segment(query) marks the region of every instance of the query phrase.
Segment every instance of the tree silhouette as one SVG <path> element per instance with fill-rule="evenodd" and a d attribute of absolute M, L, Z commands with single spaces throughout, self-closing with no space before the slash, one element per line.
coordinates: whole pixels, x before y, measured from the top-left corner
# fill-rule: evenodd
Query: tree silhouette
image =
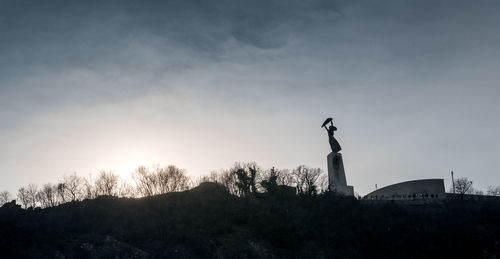
<path fill-rule="evenodd" d="M 248 196 L 257 192 L 256 181 L 257 171 L 258 173 L 257 168 L 255 164 L 251 164 L 244 168 L 240 167 L 233 170 L 233 174 L 236 175 L 237 180 L 235 184 L 238 189 L 238 193 L 243 196 Z"/>
<path fill-rule="evenodd" d="M 112 196 L 117 194 L 118 192 L 118 175 L 112 172 L 101 171 L 98 176 L 94 184 L 98 195 L 108 195 Z"/>
<path fill-rule="evenodd" d="M 7 191 L 2 191 L 4 192 L 0 192 L 0 206 L 8 202 L 10 202 L 11 196 L 9 192 Z"/>
<path fill-rule="evenodd" d="M 463 178 L 459 178 L 455 179 L 454 183 L 455 193 L 462 194 L 460 195 L 467 194 L 472 194 L 475 192 L 473 186 L 473 182 L 467 178 L 465 177 L 461 177 Z"/>
<path fill-rule="evenodd" d="M 157 177 L 159 193 L 160 194 L 177 191 L 182 191 L 188 189 L 189 185 L 189 180 L 185 173 L 185 171 L 174 166 L 171 165 L 167 167 L 162 169 L 161 168 L 157 170 Z"/>
<path fill-rule="evenodd" d="M 135 182 L 138 195 L 143 196 L 148 196 L 186 190 L 189 188 L 189 178 L 184 170 L 171 165 L 163 168 L 156 164 L 152 169 L 142 166 L 138 167 L 134 173 L 133 178 Z"/>
<path fill-rule="evenodd" d="M 500 186 L 488 186 L 487 193 L 487 195 L 496 196 L 500 196 Z"/>
<path fill-rule="evenodd" d="M 83 197 L 84 198 L 89 199 L 93 199 L 97 197 L 98 197 L 99 193 L 94 184 L 94 180 L 92 177 L 92 175 L 89 175 L 89 177 L 83 179 L 82 187 Z"/>
<path fill-rule="evenodd" d="M 302 165 L 294 169 L 292 173 L 294 177 L 298 193 L 305 195 L 313 195 L 317 194 L 318 181 L 321 174 L 321 169 L 317 168 L 310 168 L 306 166 Z"/>
<path fill-rule="evenodd" d="M 228 170 L 212 171 L 208 176 L 204 176 L 200 178 L 198 182 L 200 183 L 207 182 L 214 182 L 219 184 L 225 188 L 227 192 L 234 195 L 238 195 L 239 190 L 237 186 L 236 185 L 237 178 L 236 174 L 233 173 L 233 168 Z"/>
<path fill-rule="evenodd" d="M 136 192 L 141 196 L 148 196 L 155 195 L 157 191 L 157 178 L 155 173 L 151 172 L 150 171 L 147 167 L 143 166 L 139 166 L 134 173 L 133 176 L 136 186 Z"/>
<path fill-rule="evenodd" d="M 262 180 L 260 183 L 260 185 L 264 188 L 267 193 L 271 193 L 271 194 L 277 191 L 278 187 L 278 181 L 277 183 L 278 175 L 278 174 L 274 167 L 270 170 L 270 171 L 266 179 Z"/>
<path fill-rule="evenodd" d="M 79 200 L 82 195 L 82 187 L 83 179 L 80 177 L 75 174 L 77 173 L 73 173 L 69 175 L 64 177 L 63 180 L 65 191 L 67 194 L 68 200 L 71 201 Z"/>
<path fill-rule="evenodd" d="M 42 207 L 44 208 L 56 206 L 58 204 L 57 193 L 57 186 L 49 183 L 50 184 L 45 184 L 37 194 L 37 198 Z"/>
<path fill-rule="evenodd" d="M 34 184 L 30 184 L 26 187 L 21 187 L 18 191 L 18 197 L 21 202 L 21 203 L 25 208 L 32 207 L 34 207 L 33 208 L 37 206 L 37 201 L 38 187 Z"/>

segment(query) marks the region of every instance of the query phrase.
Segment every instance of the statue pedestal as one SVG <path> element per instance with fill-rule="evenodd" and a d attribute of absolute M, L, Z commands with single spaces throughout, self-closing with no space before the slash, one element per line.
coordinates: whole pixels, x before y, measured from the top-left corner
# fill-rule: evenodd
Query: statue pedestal
<path fill-rule="evenodd" d="M 338 153 L 331 152 L 327 157 L 329 183 L 330 190 L 346 196 L 354 196 L 353 186 L 349 186 L 347 185 L 345 173 L 343 163 L 342 154 Z"/>

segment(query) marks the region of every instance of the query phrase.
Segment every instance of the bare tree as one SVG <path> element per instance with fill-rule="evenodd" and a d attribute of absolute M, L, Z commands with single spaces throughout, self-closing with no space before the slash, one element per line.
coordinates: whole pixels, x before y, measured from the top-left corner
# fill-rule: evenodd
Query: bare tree
<path fill-rule="evenodd" d="M 21 203 L 25 208 L 32 207 L 36 207 L 38 198 L 37 195 L 38 191 L 38 187 L 34 184 L 30 184 L 26 187 L 21 187 L 18 191 L 18 198 L 21 202 Z"/>
<path fill-rule="evenodd" d="M 156 181 L 156 189 L 155 194 L 161 194 L 170 192 L 170 181 L 172 180 L 166 170 L 166 168 L 162 168 L 158 165 L 153 166 L 153 176 Z"/>
<path fill-rule="evenodd" d="M 292 173 L 290 173 L 288 169 L 283 169 L 285 170 L 278 170 L 276 171 L 277 177 L 277 181 L 278 185 L 291 186 L 293 186 L 294 182 L 294 178 Z"/>
<path fill-rule="evenodd" d="M 198 178 L 195 183 L 196 186 L 200 185 L 201 183 L 208 182 L 218 182 L 218 179 L 219 175 L 217 171 L 211 171 L 209 175 L 205 175 Z"/>
<path fill-rule="evenodd" d="M 4 204 L 8 202 L 10 202 L 11 196 L 9 192 L 7 191 L 2 191 L 4 192 L 0 192 L 0 206 L 2 206 Z"/>
<path fill-rule="evenodd" d="M 322 171 L 319 177 L 317 183 L 318 181 L 318 187 L 320 191 L 321 192 L 323 193 L 329 190 L 329 177 L 327 173 L 324 173 Z"/>
<path fill-rule="evenodd" d="M 473 194 L 478 195 L 484 195 L 484 192 L 482 190 L 478 190 L 474 189 Z"/>
<path fill-rule="evenodd" d="M 189 186 L 189 179 L 186 174 L 184 170 L 178 168 L 172 165 L 171 165 L 163 169 L 157 170 L 157 177 L 158 181 L 159 193 L 166 193 L 170 192 L 187 190 Z"/>
<path fill-rule="evenodd" d="M 66 190 L 66 186 L 65 183 L 60 182 L 55 185 L 56 190 L 56 194 L 58 199 L 60 202 L 60 203 L 64 203 L 69 201 L 69 199 L 68 194 Z"/>
<path fill-rule="evenodd" d="M 71 174 L 63 177 L 63 181 L 67 199 L 70 201 L 74 201 L 79 200 L 82 196 L 82 189 L 83 179 L 80 177 L 75 174 L 77 173 L 73 173 Z"/>
<path fill-rule="evenodd" d="M 107 195 L 114 196 L 118 195 L 118 175 L 117 175 L 110 171 L 110 172 L 101 171 L 98 176 L 94 184 L 98 195 Z"/>
<path fill-rule="evenodd" d="M 185 171 L 174 166 L 173 165 L 163 168 L 158 165 L 155 165 L 150 169 L 144 166 L 138 167 L 134 173 L 133 178 L 135 182 L 138 195 L 143 196 L 149 196 L 171 192 L 187 190 L 189 187 L 190 180 Z"/>
<path fill-rule="evenodd" d="M 238 188 L 236 184 L 237 178 L 235 174 L 234 174 L 229 170 L 223 170 L 219 172 L 215 172 L 217 180 L 214 182 L 216 182 L 220 184 L 230 193 L 234 195 L 238 195 Z"/>
<path fill-rule="evenodd" d="M 93 199 L 97 197 L 98 196 L 98 192 L 96 187 L 94 186 L 94 182 L 91 174 L 87 178 L 83 178 L 82 189 L 82 198 L 87 199 Z"/>
<path fill-rule="evenodd" d="M 217 183 L 221 185 L 230 193 L 234 195 L 238 195 L 238 188 L 236 185 L 236 179 L 237 179 L 236 175 L 231 172 L 231 170 L 227 170 L 223 169 L 223 170 L 216 171 L 212 171 L 208 176 L 204 176 L 202 177 L 198 180 L 198 184 L 200 184 L 204 182 L 213 182 Z"/>
<path fill-rule="evenodd" d="M 459 178 L 455 179 L 454 184 L 454 188 L 455 188 L 454 192 L 460 194 L 473 194 L 475 191 L 473 187 L 473 182 L 467 178 L 465 177 L 461 177 L 463 178 Z"/>
<path fill-rule="evenodd" d="M 45 184 L 39 192 L 38 191 L 37 198 L 40 203 L 43 208 L 51 207 L 55 206 L 58 204 L 57 185 L 53 185 L 49 183 L 50 184 Z"/>
<path fill-rule="evenodd" d="M 24 187 L 20 187 L 18 191 L 17 198 L 20 202 L 23 207 L 26 208 L 29 206 L 30 202 L 27 192 L 26 188 Z"/>
<path fill-rule="evenodd" d="M 134 198 L 136 197 L 136 193 L 134 187 L 129 184 L 128 182 L 123 181 L 119 184 L 118 191 L 118 195 L 121 197 Z"/>
<path fill-rule="evenodd" d="M 133 178 L 135 182 L 136 187 L 136 191 L 139 196 L 151 196 L 157 194 L 158 184 L 158 180 L 156 174 L 144 166 L 139 166 L 136 170 L 133 175 Z"/>
<path fill-rule="evenodd" d="M 35 184 L 29 184 L 27 187 L 27 192 L 30 202 L 30 207 L 37 207 L 38 201 L 37 197 L 38 191 L 38 186 Z"/>
<path fill-rule="evenodd" d="M 496 196 L 500 196 L 500 186 L 488 186 L 487 193 L 487 195 Z"/>
<path fill-rule="evenodd" d="M 318 180 L 321 174 L 321 169 L 317 168 L 316 169 L 307 167 L 308 166 L 301 165 L 296 168 L 293 172 L 293 174 L 295 181 L 298 193 L 300 194 L 313 195 L 317 194 L 317 188 L 319 183 Z"/>
<path fill-rule="evenodd" d="M 58 199 L 63 203 L 67 202 L 80 200 L 84 195 L 83 187 L 84 181 L 81 177 L 77 176 L 75 172 L 71 174 L 63 177 L 63 180 L 56 185 L 56 191 Z"/>

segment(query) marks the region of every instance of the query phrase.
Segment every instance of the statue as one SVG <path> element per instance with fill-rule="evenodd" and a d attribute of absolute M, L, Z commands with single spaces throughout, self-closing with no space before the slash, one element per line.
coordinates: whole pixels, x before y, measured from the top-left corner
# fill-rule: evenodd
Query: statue
<path fill-rule="evenodd" d="M 324 122 L 321 127 L 324 127 L 328 134 L 330 146 L 331 146 L 332 152 L 328 154 L 327 158 L 328 174 L 328 186 L 329 190 L 345 196 L 354 196 L 354 191 L 353 186 L 347 185 L 346 177 L 343 163 L 342 154 L 338 152 L 341 150 L 340 145 L 334 137 L 334 132 L 338 129 L 333 125 L 332 118 L 327 118 Z"/>
<path fill-rule="evenodd" d="M 340 145 L 336 139 L 334 137 L 334 131 L 336 131 L 338 129 L 334 126 L 333 125 L 332 118 L 327 118 L 322 125 L 322 127 L 324 127 L 328 134 L 329 140 L 330 145 L 333 153 L 338 153 L 341 149 Z M 329 122 L 330 124 L 330 126 L 326 126 Z"/>

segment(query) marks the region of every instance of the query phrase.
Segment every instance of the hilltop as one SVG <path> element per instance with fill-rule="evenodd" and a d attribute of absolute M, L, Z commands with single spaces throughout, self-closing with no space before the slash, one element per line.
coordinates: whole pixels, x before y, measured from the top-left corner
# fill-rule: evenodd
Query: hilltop
<path fill-rule="evenodd" d="M 136 258 L 166 257 L 171 258 L 385 258 L 407 258 L 410 254 L 414 258 L 444 257 L 467 258 L 489 258 L 500 253 L 500 201 L 480 201 L 450 200 L 440 204 L 415 205 L 386 203 L 380 204 L 364 204 L 353 198 L 339 196 L 328 192 L 317 195 L 295 195 L 284 191 L 245 197 L 239 197 L 231 194 L 221 185 L 214 183 L 204 183 L 191 190 L 135 199 L 101 196 L 95 199 L 71 202 L 44 209 L 22 209 L 9 202 L 0 209 L 0 244 L 2 257 L 37 258 L 101 258 L 105 257 Z"/>

